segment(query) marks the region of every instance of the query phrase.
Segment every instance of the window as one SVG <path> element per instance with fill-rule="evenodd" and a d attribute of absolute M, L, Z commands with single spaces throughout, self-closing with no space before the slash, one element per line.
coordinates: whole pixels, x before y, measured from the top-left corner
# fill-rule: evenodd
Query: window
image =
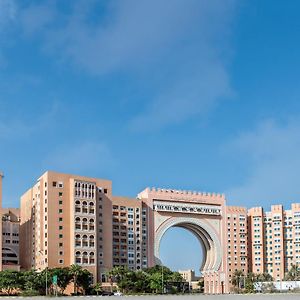
<path fill-rule="evenodd" d="M 55 181 L 54 180 L 52 184 L 54 188 L 55 187 L 57 186 L 57 182 Z"/>
<path fill-rule="evenodd" d="M 60 217 L 59 220 L 59 222 L 62 222 L 63 220 L 64 219 Z"/>
<path fill-rule="evenodd" d="M 64 195 L 63 194 L 62 192 L 59 192 L 59 195 L 60 197 Z"/>
<path fill-rule="evenodd" d="M 61 200 L 59 200 L 59 205 L 62 205 L 63 203 L 63 201 Z"/>
<path fill-rule="evenodd" d="M 104 193 L 107 194 L 108 192 L 108 190 L 106 189 L 104 189 Z"/>
<path fill-rule="evenodd" d="M 63 247 L 63 243 L 59 243 L 59 247 Z"/>
<path fill-rule="evenodd" d="M 64 261 L 61 259 L 59 260 L 59 264 L 63 264 Z"/>
<path fill-rule="evenodd" d="M 61 209 L 59 209 L 59 213 L 62 213 L 64 211 Z"/>
<path fill-rule="evenodd" d="M 63 226 L 59 226 L 59 230 L 63 230 Z"/>
<path fill-rule="evenodd" d="M 63 238 L 63 234 L 59 234 L 59 238 Z"/>

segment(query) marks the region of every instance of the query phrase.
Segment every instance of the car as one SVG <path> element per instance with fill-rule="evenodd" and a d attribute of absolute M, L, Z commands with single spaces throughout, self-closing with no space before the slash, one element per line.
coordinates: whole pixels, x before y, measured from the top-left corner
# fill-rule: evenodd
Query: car
<path fill-rule="evenodd" d="M 115 292 L 114 295 L 115 296 L 123 296 L 123 294 L 122 293 L 118 291 L 119 292 Z"/>
<path fill-rule="evenodd" d="M 104 291 L 100 294 L 103 296 L 112 296 L 115 294 L 112 292 L 108 291 Z"/>

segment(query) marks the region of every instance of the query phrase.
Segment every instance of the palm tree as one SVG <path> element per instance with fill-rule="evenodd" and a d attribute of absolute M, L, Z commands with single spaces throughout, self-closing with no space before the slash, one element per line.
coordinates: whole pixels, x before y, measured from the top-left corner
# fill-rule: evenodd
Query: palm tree
<path fill-rule="evenodd" d="M 74 264 L 70 266 L 70 274 L 73 278 L 72 280 L 74 284 L 74 294 L 77 294 L 78 290 L 78 286 L 77 281 L 78 277 L 82 272 L 82 267 L 78 265 Z"/>
<path fill-rule="evenodd" d="M 292 265 L 288 273 L 286 274 L 285 279 L 289 281 L 295 281 L 300 279 L 300 268 L 296 265 Z"/>
<path fill-rule="evenodd" d="M 264 272 L 266 273 L 258 274 L 257 277 L 257 281 L 262 282 L 269 282 L 273 281 L 273 277 L 268 273 Z"/>
<path fill-rule="evenodd" d="M 241 278 L 245 277 L 244 276 L 244 273 L 240 270 L 236 270 L 233 275 L 232 280 L 232 285 L 239 289 L 240 289 L 241 285 Z"/>

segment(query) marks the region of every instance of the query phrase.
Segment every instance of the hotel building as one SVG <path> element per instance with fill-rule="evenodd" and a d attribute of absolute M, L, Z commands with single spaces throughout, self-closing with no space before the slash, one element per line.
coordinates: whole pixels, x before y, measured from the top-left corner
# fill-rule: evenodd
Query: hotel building
<path fill-rule="evenodd" d="M 284 210 L 281 205 L 273 205 L 270 212 L 264 212 L 262 207 L 252 208 L 248 210 L 244 207 L 227 206 L 225 195 L 166 189 L 146 189 L 133 198 L 114 196 L 112 192 L 112 182 L 108 180 L 58 173 L 49 171 L 43 174 L 32 187 L 21 197 L 20 252 L 20 264 L 23 269 L 33 269 L 41 270 L 45 268 L 63 267 L 77 264 L 89 270 L 94 275 L 94 281 L 107 282 L 106 272 L 115 266 L 125 266 L 134 271 L 160 264 L 159 251 L 160 242 L 165 232 L 171 227 L 182 227 L 192 232 L 198 239 L 203 249 L 203 262 L 200 269 L 204 278 L 204 288 L 206 293 L 226 293 L 230 291 L 232 277 L 235 271 L 241 270 L 245 275 L 249 272 L 271 274 L 275 280 L 282 280 L 292 264 L 300 265 L 300 204 L 292 204 L 291 210 Z"/>
<path fill-rule="evenodd" d="M 283 280 L 284 276 L 293 265 L 300 265 L 300 204 L 293 203 L 290 210 L 284 210 L 282 205 L 275 205 L 271 206 L 271 211 L 265 213 L 262 207 L 251 208 L 248 212 L 249 246 L 249 269 L 255 273 L 269 273 L 276 281 Z"/>
<path fill-rule="evenodd" d="M 246 274 L 248 273 L 248 245 L 247 222 L 247 209 L 242 207 L 231 206 L 227 206 L 226 209 L 227 235 L 227 258 L 229 278 L 229 283 L 231 283 L 232 277 L 235 271 L 239 270 Z"/>
<path fill-rule="evenodd" d="M 2 211 L 2 270 L 20 270 L 19 255 L 19 229 L 20 225 L 19 208 L 3 208 Z"/>
<path fill-rule="evenodd" d="M 20 259 L 22 268 L 27 269 L 33 268 L 39 270 L 46 268 L 63 267 L 78 264 L 89 270 L 94 275 L 94 281 L 106 281 L 105 273 L 115 266 L 127 266 L 131 269 L 140 269 L 147 266 L 147 249 L 143 242 L 146 225 L 142 202 L 135 199 L 112 196 L 112 181 L 106 180 L 51 172 L 47 172 L 38 179 L 36 184 L 21 197 L 21 208 L 20 245 L 22 250 Z"/>
<path fill-rule="evenodd" d="M 120 266 L 128 266 L 129 269 L 134 270 L 139 270 L 148 266 L 147 261 L 147 245 L 146 241 L 147 227 L 147 219 L 146 208 L 142 201 L 130 198 L 113 196 L 112 199 L 113 206 L 112 207 L 112 216 L 113 228 L 112 233 L 113 255 L 113 267 Z"/>
<path fill-rule="evenodd" d="M 4 177 L 2 172 L 0 170 L 0 215 L 2 219 L 2 181 L 3 177 Z M 0 272 L 2 269 L 2 251 L 0 251 Z M 0 222 L 0 232 L 2 232 L 2 222 Z M 0 239 L 0 249 L 2 249 L 2 239 Z"/>
<path fill-rule="evenodd" d="M 21 266 L 25 269 L 33 268 L 39 270 L 46 268 L 63 267 L 75 264 L 81 265 L 92 273 L 95 280 L 99 280 L 100 274 L 112 268 L 112 249 L 111 236 L 112 220 L 111 216 L 112 208 L 111 198 L 112 188 L 112 181 L 51 172 L 47 172 L 38 179 L 36 184 L 21 197 L 21 223 L 20 228 Z"/>

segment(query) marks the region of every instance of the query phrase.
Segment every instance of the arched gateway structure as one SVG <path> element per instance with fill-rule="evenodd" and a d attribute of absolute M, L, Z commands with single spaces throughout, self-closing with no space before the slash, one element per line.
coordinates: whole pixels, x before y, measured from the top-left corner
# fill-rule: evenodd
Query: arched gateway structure
<path fill-rule="evenodd" d="M 200 270 L 204 278 L 204 292 L 219 294 L 229 292 L 228 281 L 227 262 L 227 251 L 222 251 L 227 249 L 226 228 L 226 203 L 224 195 L 175 190 L 169 189 L 151 189 L 147 188 L 138 195 L 148 207 L 148 222 L 149 226 L 148 241 L 148 247 L 149 251 L 148 258 L 148 264 L 151 266 L 161 263 L 159 255 L 159 250 L 162 237 L 169 228 L 174 227 L 181 227 L 186 229 L 193 233 L 198 239 L 203 250 L 204 258 Z"/>

